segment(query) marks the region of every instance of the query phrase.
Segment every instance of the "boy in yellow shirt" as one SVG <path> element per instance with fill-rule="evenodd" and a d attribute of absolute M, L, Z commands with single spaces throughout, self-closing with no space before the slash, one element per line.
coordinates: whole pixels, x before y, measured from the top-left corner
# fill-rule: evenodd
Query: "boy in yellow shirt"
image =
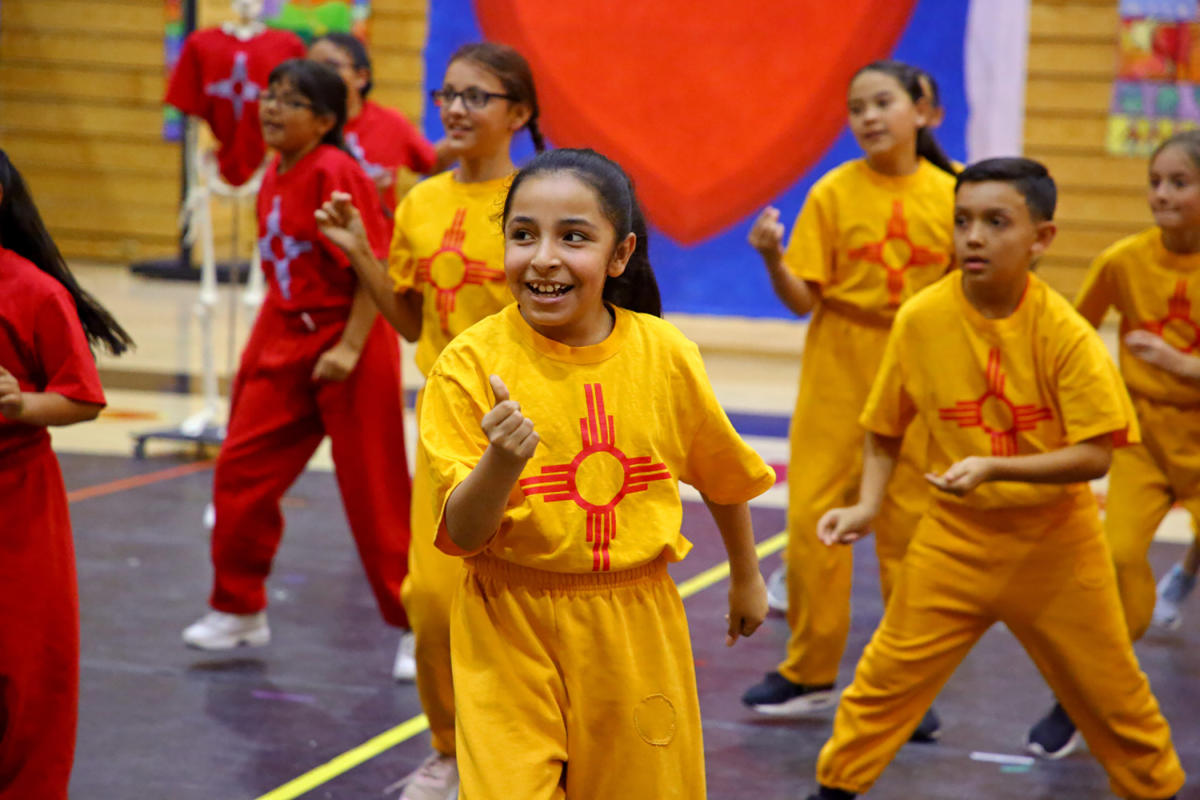
<path fill-rule="evenodd" d="M 1086 482 L 1107 472 L 1115 434 L 1137 439 L 1137 423 L 1116 370 L 1097 335 L 1067 302 L 1028 271 L 1054 237 L 1055 186 L 1042 164 L 1010 157 L 972 164 L 957 178 L 954 245 L 961 272 L 947 276 L 911 300 L 898 312 L 879 373 L 859 422 L 868 430 L 859 504 L 827 512 L 817 526 L 827 545 L 848 544 L 864 536 L 877 512 L 906 427 L 919 416 L 930 429 L 927 479 L 938 491 L 914 533 L 883 620 L 859 662 L 853 684 L 843 693 L 831 738 L 818 759 L 819 800 L 850 798 L 869 789 L 918 723 L 925 709 L 972 646 L 995 621 L 1003 621 L 1027 650 L 1109 774 L 1111 788 L 1119 797 L 1153 800 L 1173 797 L 1185 780 L 1170 734 L 1131 647 L 1095 499 Z"/>

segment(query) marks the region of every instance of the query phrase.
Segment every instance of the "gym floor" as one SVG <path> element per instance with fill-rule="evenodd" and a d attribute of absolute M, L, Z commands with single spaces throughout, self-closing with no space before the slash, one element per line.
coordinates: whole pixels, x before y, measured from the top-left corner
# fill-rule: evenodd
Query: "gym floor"
<path fill-rule="evenodd" d="M 73 798 L 265 799 L 378 797 L 428 755 L 428 736 L 414 688 L 389 679 L 398 635 L 380 620 L 348 534 L 325 448 L 285 498 L 286 532 L 269 586 L 272 644 L 215 655 L 184 648 L 178 632 L 205 611 L 210 575 L 203 511 L 211 490 L 211 449 L 153 440 L 144 459 L 132 457 L 132 435 L 174 426 L 204 405 L 197 394 L 200 339 L 193 316 L 196 285 L 145 281 L 113 267 L 76 266 L 80 281 L 106 303 L 140 343 L 132 357 L 100 360 L 111 406 L 96 423 L 54 431 L 69 492 L 77 545 L 82 623 L 81 703 Z M 1085 749 L 1059 762 L 1004 764 L 971 759 L 975 753 L 1021 756 L 1024 732 L 1048 708 L 1050 694 L 1012 636 L 998 625 L 975 648 L 938 698 L 944 733 L 938 745 L 906 745 L 870 795 L 874 798 L 1090 800 L 1110 796 L 1104 773 Z M 697 548 L 671 571 L 681 586 L 691 625 L 704 722 L 710 798 L 798 799 L 812 786 L 816 755 L 830 732 L 831 715 L 785 723 L 757 716 L 740 706 L 740 693 L 776 664 L 787 638 L 786 623 L 774 615 L 756 635 L 727 650 L 723 645 L 724 555 L 716 529 L 694 494 L 688 493 L 683 527 Z M 679 316 L 678 324 L 701 343 L 715 388 L 738 428 L 780 473 L 782 482 L 753 505 L 765 575 L 779 565 L 785 498 L 786 431 L 795 389 L 802 323 L 716 322 Z M 1171 726 L 1186 769 L 1200 773 L 1200 726 L 1195 719 L 1195 687 L 1200 676 L 1200 603 L 1193 602 L 1179 632 L 1148 635 L 1137 651 Z M 877 568 L 871 546 L 858 546 L 852 629 L 840 676 L 845 683 L 880 614 Z M 1171 512 L 1150 552 L 1158 575 L 1181 556 L 1190 532 L 1182 511 Z M 251 312 L 240 307 L 238 330 L 229 338 L 229 306 L 223 298 L 215 316 L 217 362 L 226 377 L 228 344 L 243 341 Z M 405 347 L 405 382 L 415 388 L 420 378 Z M 770 352 L 739 350 L 740 343 L 773 342 Z M 1200 798 L 1195 778 L 1179 797 Z"/>

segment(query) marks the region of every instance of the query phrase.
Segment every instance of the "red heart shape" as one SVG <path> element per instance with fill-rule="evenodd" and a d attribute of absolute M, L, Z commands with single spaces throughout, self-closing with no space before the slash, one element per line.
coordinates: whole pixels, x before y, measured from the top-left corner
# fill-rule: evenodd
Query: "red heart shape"
<path fill-rule="evenodd" d="M 487 38 L 514 46 L 528 59 L 534 71 L 546 134 L 559 146 L 591 146 L 620 162 L 634 178 L 649 220 L 680 243 L 692 243 L 720 231 L 764 205 L 795 182 L 822 156 L 845 124 L 845 93 L 852 74 L 862 65 L 890 53 L 905 26 L 916 0 L 809 0 L 805 2 L 677 0 L 476 0 L 477 17 Z"/>

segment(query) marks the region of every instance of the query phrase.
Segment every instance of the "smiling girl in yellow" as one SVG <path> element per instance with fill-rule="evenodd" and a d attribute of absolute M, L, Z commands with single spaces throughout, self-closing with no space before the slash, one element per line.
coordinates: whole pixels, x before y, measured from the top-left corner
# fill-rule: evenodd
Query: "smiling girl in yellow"
<path fill-rule="evenodd" d="M 788 482 L 787 613 L 791 634 L 785 659 L 765 679 L 745 692 L 742 702 L 759 712 L 777 716 L 800 716 L 832 707 L 836 701 L 835 684 L 850 625 L 851 552 L 824 548 L 816 538 L 816 524 L 822 513 L 853 498 L 861 468 L 858 420 L 897 309 L 919 290 L 940 278 L 952 265 L 951 232 L 954 178 L 952 168 L 927 128 L 927 105 L 917 71 L 901 62 L 881 61 L 864 66 L 851 81 L 848 103 L 850 127 L 866 156 L 835 168 L 815 184 L 798 217 L 787 250 L 782 247 L 784 232 L 777 209 L 766 208 L 750 232 L 750 241 L 763 258 L 778 296 L 797 316 L 812 312 L 805 345 L 799 392 L 791 425 Z M 877 547 L 885 602 L 912 529 L 928 498 L 928 490 L 908 454 L 922 450 L 926 435 L 914 429 L 877 524 Z M 921 731 L 923 738 L 936 738 L 938 723 L 932 711 Z"/>
<path fill-rule="evenodd" d="M 326 205 L 322 222 L 327 236 L 345 248 L 361 280 L 367 285 L 385 318 L 409 341 L 416 341 L 416 365 L 426 376 L 443 348 L 460 333 L 513 301 L 503 273 L 503 240 L 497 222 L 515 167 L 510 154 L 513 135 L 527 129 L 538 151 L 544 147 L 537 123 L 539 110 L 532 74 L 526 61 L 516 50 L 501 44 L 481 43 L 462 46 L 452 55 L 441 88 L 432 93 L 447 135 L 441 145 L 458 167 L 417 184 L 398 205 L 387 271 L 365 250 L 356 211 L 339 198 Z M 430 726 L 434 753 L 411 777 L 401 800 L 441 800 L 453 797 L 456 789 L 453 682 L 450 667 L 449 624 L 450 603 L 461 567 L 458 561 L 435 549 L 428 469 L 423 450 L 418 447 L 414 469 L 409 572 L 402 591 L 414 635 L 415 653 L 406 652 L 404 641 L 396 659 L 396 679 L 415 679 Z M 422 399 L 418 397 L 417 418 L 421 417 Z"/>
<path fill-rule="evenodd" d="M 516 176 L 504 209 L 505 272 L 517 303 L 460 334 L 443 352 L 429 374 L 420 431 L 434 476 L 437 545 L 466 560 L 451 625 L 462 799 L 705 798 L 701 723 L 686 617 L 666 564 L 682 559 L 692 546 L 681 533 L 680 479 L 699 488 L 721 531 L 731 566 L 728 644 L 758 628 L 767 611 L 747 501 L 773 485 L 773 471 L 740 439 L 717 402 L 695 345 L 661 318 L 658 290 L 647 256 L 645 228 L 628 178 L 616 164 L 590 150 L 556 150 L 537 157 Z"/>

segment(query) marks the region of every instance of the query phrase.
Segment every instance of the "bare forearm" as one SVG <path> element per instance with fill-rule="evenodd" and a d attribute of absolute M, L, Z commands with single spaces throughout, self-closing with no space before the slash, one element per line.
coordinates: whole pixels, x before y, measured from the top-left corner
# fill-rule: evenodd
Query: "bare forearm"
<path fill-rule="evenodd" d="M 886 492 L 886 487 L 895 468 L 903 437 L 886 437 L 869 431 L 864 439 L 863 472 L 861 479 L 858 504 L 870 510 L 873 515 L 878 512 Z"/>
<path fill-rule="evenodd" d="M 95 419 L 103 409 L 103 405 L 75 401 L 57 393 L 23 392 L 22 397 L 22 410 L 16 421 L 37 426 L 64 426 Z"/>
<path fill-rule="evenodd" d="M 524 465 L 524 461 L 515 461 L 489 446 L 474 469 L 452 492 L 447 501 L 445 513 L 445 523 L 450 539 L 464 551 L 473 552 L 483 547 L 499 528 L 508 499 Z"/>
<path fill-rule="evenodd" d="M 377 316 L 379 312 L 367 289 L 360 280 L 354 296 L 349 316 L 341 337 L 342 342 L 361 352 Z"/>
<path fill-rule="evenodd" d="M 815 294 L 806 282 L 798 278 L 789 271 L 781 259 L 774 255 L 762 255 L 775 293 L 780 300 L 794 313 L 799 316 L 809 313 L 815 305 L 816 299 Z"/>
<path fill-rule="evenodd" d="M 1176 357 L 1171 358 L 1164 367 L 1172 374 L 1184 381 L 1195 384 L 1200 385 L 1200 357 L 1193 356 L 1183 353 L 1177 353 Z"/>
<path fill-rule="evenodd" d="M 1031 483 L 1061 484 L 1083 482 L 1101 477 L 1108 471 L 1112 453 L 1111 440 L 1106 436 L 1103 441 L 1092 440 L 1045 453 L 1017 456 L 993 457 L 988 481 L 1013 481 Z"/>
<path fill-rule="evenodd" d="M 747 503 L 742 503 L 730 505 L 718 504 L 705 497 L 704 501 L 713 517 L 722 538 L 729 559 L 732 581 L 751 579 L 759 575 L 759 564 L 755 544 L 750 511 Z"/>
<path fill-rule="evenodd" d="M 419 307 L 414 315 L 412 303 L 407 301 L 407 297 L 396 292 L 386 267 L 368 249 L 356 248 L 346 253 L 358 278 L 360 288 L 364 289 L 378 310 L 393 328 L 399 332 L 407 341 L 416 341 L 420 334 L 421 322 Z"/>

